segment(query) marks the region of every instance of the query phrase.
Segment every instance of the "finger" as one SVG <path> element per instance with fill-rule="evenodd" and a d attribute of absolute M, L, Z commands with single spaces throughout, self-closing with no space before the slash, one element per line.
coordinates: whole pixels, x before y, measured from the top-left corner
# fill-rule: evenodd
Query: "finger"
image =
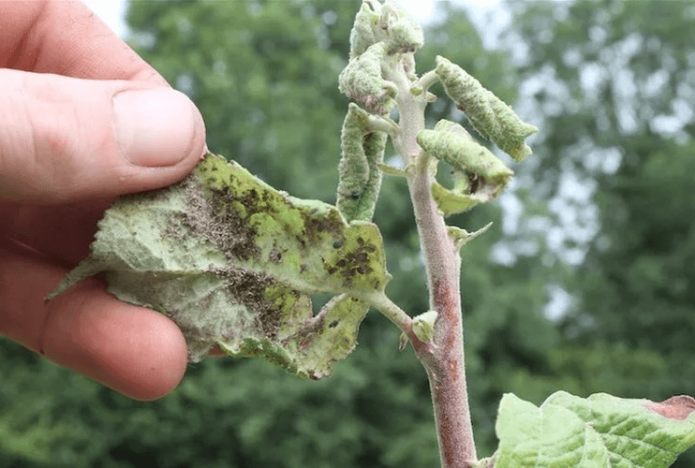
<path fill-rule="evenodd" d="M 165 84 L 165 80 L 118 37 L 80 1 L 25 0 L 21 1 L 0 1 L 0 18 L 12 18 L 0 27 L 0 67 L 45 73 L 50 73 L 79 78 L 114 80 L 141 80 L 160 86 Z"/>
<path fill-rule="evenodd" d="M 180 330 L 172 321 L 157 312 L 123 303 L 104 291 L 104 287 L 97 280 L 87 280 L 49 303 L 44 303 L 43 299 L 67 271 L 30 256 L 22 256 L 0 247 L 0 333 L 47 357 L 60 365 L 78 372 L 132 398 L 140 400 L 152 400 L 166 395 L 179 383 L 185 372 L 187 361 L 187 348 Z"/>
<path fill-rule="evenodd" d="M 103 198 L 170 185 L 180 180 L 194 168 L 204 151 L 205 130 L 201 114 L 185 95 L 167 88 L 153 88 L 149 85 L 123 81 L 94 81 L 0 69 L 0 194 L 0 198 L 43 204 L 72 202 L 99 197 Z"/>
<path fill-rule="evenodd" d="M 3 236 L 7 238 L 41 252 L 67 268 L 71 268 L 89 254 L 89 246 L 94 240 L 98 221 L 103 218 L 105 210 L 111 206 L 113 199 L 96 199 L 83 202 L 58 205 L 28 205 L 20 203 L 0 202 L 0 218 L 2 225 L 0 232 L 0 243 Z"/>

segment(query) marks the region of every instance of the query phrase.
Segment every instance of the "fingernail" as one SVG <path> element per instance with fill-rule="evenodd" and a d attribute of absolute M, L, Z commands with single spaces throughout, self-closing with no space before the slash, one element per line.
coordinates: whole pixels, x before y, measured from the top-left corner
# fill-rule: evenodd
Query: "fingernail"
<path fill-rule="evenodd" d="M 122 91 L 114 96 L 113 103 L 115 126 L 115 133 L 122 156 L 135 165 L 147 167 L 162 167 L 174 165 L 190 154 L 194 143 L 198 121 L 197 110 L 189 99 L 183 94 L 174 90 L 162 88 L 163 89 L 134 90 Z"/>

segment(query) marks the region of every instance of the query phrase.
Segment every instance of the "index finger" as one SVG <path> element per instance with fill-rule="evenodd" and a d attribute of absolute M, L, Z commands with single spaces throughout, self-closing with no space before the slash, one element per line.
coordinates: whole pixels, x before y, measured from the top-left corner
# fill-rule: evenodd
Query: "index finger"
<path fill-rule="evenodd" d="M 85 79 L 146 81 L 156 85 L 167 85 L 166 81 L 98 18 L 89 8 L 77 0 L 13 0 L 0 2 L 0 67 L 42 73 L 50 73 Z"/>

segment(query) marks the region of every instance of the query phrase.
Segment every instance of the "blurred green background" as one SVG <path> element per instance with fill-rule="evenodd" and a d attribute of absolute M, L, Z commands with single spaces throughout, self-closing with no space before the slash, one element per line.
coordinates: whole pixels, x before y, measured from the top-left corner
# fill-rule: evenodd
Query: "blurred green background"
<path fill-rule="evenodd" d="M 492 230 L 464 249 L 462 279 L 468 377 L 476 440 L 480 456 L 490 455 L 495 448 L 494 422 L 501 393 L 512 392 L 537 404 L 558 388 L 583 396 L 597 392 L 662 400 L 674 394 L 695 394 L 695 288 L 695 197 L 690 193 L 694 180 L 695 4 L 685 1 L 570 0 L 561 2 L 513 1 L 499 5 L 490 16 L 473 24 L 466 11 L 438 1 L 438 20 L 426 27 L 426 47 L 417 54 L 420 73 L 431 69 L 438 53 L 462 66 L 542 130 L 529 140 L 535 155 L 519 166 L 503 156 L 517 174 L 511 190 L 500 201 L 453 218 L 451 222 L 473 231 L 494 220 Z M 272 468 L 439 467 L 427 379 L 411 350 L 398 353 L 398 330 L 375 312 L 363 324 L 358 348 L 327 382 L 302 381 L 264 362 L 213 358 L 191 367 L 181 386 L 168 397 L 153 403 L 134 402 L 51 364 L 3 339 L 0 345 L 0 468 L 238 467 Z M 131 44 L 177 88 L 187 93 L 199 106 L 207 123 L 209 148 L 240 162 L 267 182 L 300 197 L 335 201 L 340 129 L 348 101 L 337 91 L 337 76 L 347 62 L 349 33 L 359 0 L 238 0 L 230 1 L 131 1 L 127 17 Z M 406 185 L 402 179 L 386 178 L 375 218 L 384 235 L 392 280 L 387 291 L 412 316 L 428 309 L 424 277 Z M 461 114 L 443 98 L 431 106 L 430 118 L 461 118 Z M 695 454 L 689 451 L 674 466 L 695 467 Z"/>

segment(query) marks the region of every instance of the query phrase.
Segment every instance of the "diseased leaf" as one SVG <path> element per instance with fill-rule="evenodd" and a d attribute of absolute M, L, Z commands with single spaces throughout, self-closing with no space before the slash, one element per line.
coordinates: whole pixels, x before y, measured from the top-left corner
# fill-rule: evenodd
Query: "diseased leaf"
<path fill-rule="evenodd" d="M 445 88 L 447 94 L 466 115 L 473 126 L 482 136 L 490 140 L 517 161 L 521 161 L 525 159 L 532 153 L 530 148 L 525 142 L 525 138 L 538 131 L 536 127 L 522 121 L 511 108 L 483 86 L 473 77 L 460 67 L 445 58 L 438 56 L 436 60 L 437 65 L 436 72 Z"/>
<path fill-rule="evenodd" d="M 105 271 L 109 291 L 124 301 L 153 308 L 171 317 L 182 329 L 186 337 L 192 361 L 201 360 L 215 344 L 234 356 L 263 356 L 301 375 L 317 379 L 330 375 L 333 363 L 347 355 L 355 344 L 358 325 L 369 308 L 358 297 L 383 290 L 388 280 L 381 236 L 376 226 L 367 222 L 346 223 L 334 206 L 318 201 L 296 199 L 263 183 L 237 164 L 209 154 L 189 177 L 175 186 L 143 194 L 122 197 L 104 214 L 90 255 L 69 274 L 50 297 L 54 297 L 77 282 L 98 272 Z M 317 293 L 339 294 L 318 315 L 314 317 L 310 296 Z"/>
<path fill-rule="evenodd" d="M 592 468 L 665 468 L 671 465 L 678 455 L 695 444 L 695 400 L 689 397 L 675 397 L 662 403 L 655 403 L 648 400 L 623 399 L 604 394 L 595 394 L 586 399 L 573 396 L 565 392 L 555 392 L 539 408 L 510 394 L 503 396 L 495 429 L 501 444 L 495 455 L 494 468 L 560 468 L 569 467 Z"/>
<path fill-rule="evenodd" d="M 342 157 L 339 166 L 339 183 L 337 191 L 337 206 L 342 216 L 349 222 L 354 220 L 368 221 L 372 219 L 382 182 L 382 172 L 379 167 L 383 161 L 383 157 L 388 137 L 386 133 L 372 130 L 368 128 L 369 114 L 354 103 L 350 103 L 348 112 L 345 119 L 341 136 Z"/>
<path fill-rule="evenodd" d="M 386 0 L 382 9 L 382 24 L 386 25 L 385 33 L 386 37 L 387 54 L 402 53 L 413 53 L 420 49 L 424 44 L 424 34 L 421 26 L 417 22 L 404 12 L 398 9 L 392 0 Z"/>
<path fill-rule="evenodd" d="M 417 136 L 417 142 L 428 155 L 451 165 L 454 172 L 454 187 L 450 190 L 437 183 L 432 185 L 432 192 L 440 210 L 447 216 L 465 211 L 480 203 L 491 201 L 501 194 L 513 176 L 513 172 L 486 148 L 475 141 L 461 125 L 447 120 L 440 120 L 433 130 L 421 130 Z"/>
<path fill-rule="evenodd" d="M 388 55 L 400 52 L 414 52 L 422 47 L 424 43 L 424 36 L 421 26 L 402 11 L 398 9 L 392 0 L 386 0 L 382 5 L 377 1 L 363 1 L 360 11 L 356 15 L 350 38 L 351 42 L 350 59 L 360 56 L 372 45 L 382 41 L 386 44 Z"/>
<path fill-rule="evenodd" d="M 373 10 L 367 2 L 363 2 L 360 9 L 357 14 L 351 31 L 350 40 L 351 45 L 350 54 L 351 59 L 357 57 L 366 51 L 372 45 L 384 39 L 385 35 L 379 27 L 379 21 L 380 17 L 379 13 Z"/>
<path fill-rule="evenodd" d="M 372 45 L 362 54 L 351 59 L 346 67 L 339 76 L 339 87 L 340 91 L 354 101 L 363 105 L 371 113 L 382 115 L 387 115 L 395 105 L 398 91 L 394 83 L 383 78 L 382 69 L 382 62 L 386 53 L 386 45 L 383 41 Z"/>

